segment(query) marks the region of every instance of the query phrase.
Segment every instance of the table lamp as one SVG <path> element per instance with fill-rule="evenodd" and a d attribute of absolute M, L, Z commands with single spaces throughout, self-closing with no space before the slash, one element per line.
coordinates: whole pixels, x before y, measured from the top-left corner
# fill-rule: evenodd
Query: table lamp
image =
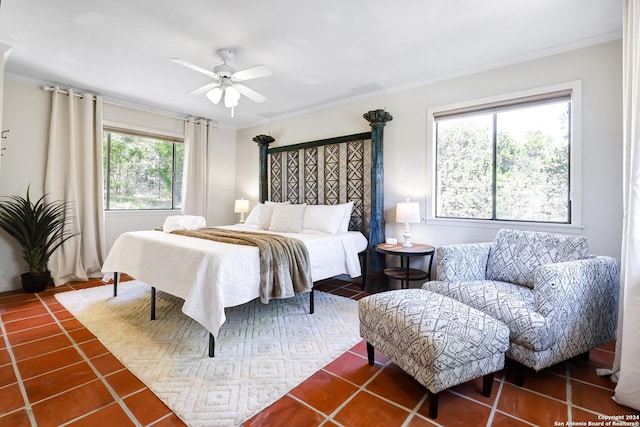
<path fill-rule="evenodd" d="M 242 198 L 243 199 L 235 200 L 234 211 L 234 213 L 239 213 L 241 214 L 240 218 L 239 223 L 244 223 L 245 221 L 244 214 L 249 212 L 250 210 L 250 201 Z"/>
<path fill-rule="evenodd" d="M 404 223 L 404 231 L 403 235 L 404 239 L 403 247 L 412 247 L 411 238 L 410 224 L 415 223 L 420 223 L 420 211 L 418 202 L 410 202 L 408 197 L 405 202 L 397 203 L 396 210 L 396 223 Z"/>

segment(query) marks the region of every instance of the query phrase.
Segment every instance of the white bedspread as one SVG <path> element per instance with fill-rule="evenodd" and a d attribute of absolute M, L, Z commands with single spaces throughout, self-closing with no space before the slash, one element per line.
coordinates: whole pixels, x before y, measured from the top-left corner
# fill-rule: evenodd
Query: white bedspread
<path fill-rule="evenodd" d="M 259 257 L 257 247 L 235 245 L 173 234 L 154 230 L 123 233 L 115 242 L 104 263 L 102 271 L 107 274 L 117 272 L 125 273 L 158 289 L 184 299 L 183 312 L 201 324 L 217 338 L 219 330 L 225 320 L 224 308 L 242 304 L 259 297 Z M 332 235 L 304 233 L 276 233 L 302 240 L 307 247 L 314 281 L 321 280 L 343 274 L 358 277 L 361 273 L 357 254 L 367 247 L 367 240 L 360 232 L 349 232 Z M 239 224 L 220 228 L 257 231 L 255 227 Z"/>

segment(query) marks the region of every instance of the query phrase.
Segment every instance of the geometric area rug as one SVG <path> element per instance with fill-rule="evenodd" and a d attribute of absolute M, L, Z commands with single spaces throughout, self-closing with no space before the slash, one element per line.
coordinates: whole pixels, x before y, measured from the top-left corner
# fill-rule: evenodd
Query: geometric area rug
<path fill-rule="evenodd" d="M 56 294 L 56 298 L 83 324 L 135 375 L 166 404 L 189 426 L 238 426 L 272 403 L 361 340 L 358 329 L 357 301 L 321 292 L 315 291 L 315 314 L 309 314 L 308 294 L 262 304 L 257 300 L 225 310 L 226 318 L 215 344 L 215 358 L 208 357 L 208 331 L 198 323 L 181 312 L 183 299 L 158 291 L 156 299 L 156 320 L 150 321 L 150 286 L 138 280 L 120 283 L 117 297 L 113 298 L 113 286 L 108 285 Z"/>

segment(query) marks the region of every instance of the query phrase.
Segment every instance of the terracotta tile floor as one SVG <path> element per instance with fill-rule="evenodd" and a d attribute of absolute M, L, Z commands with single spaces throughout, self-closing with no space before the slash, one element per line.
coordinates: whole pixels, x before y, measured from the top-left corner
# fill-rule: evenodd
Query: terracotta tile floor
<path fill-rule="evenodd" d="M 267 426 L 407 426 L 557 426 L 556 422 L 598 421 L 598 415 L 639 414 L 612 401 L 614 384 L 607 379 L 595 375 L 595 367 L 609 367 L 613 360 L 613 344 L 590 352 L 590 361 L 579 364 L 566 362 L 537 373 L 526 371 L 524 387 L 516 387 L 511 380 L 509 365 L 495 375 L 492 395 L 488 398 L 481 395 L 481 380 L 474 380 L 440 393 L 438 419 L 430 420 L 427 416 L 426 393 L 422 387 L 381 354 L 377 353 L 375 366 L 367 365 L 365 342 L 360 342 L 267 408 L 244 423 L 244 427 Z M 37 294 L 14 292 L 0 293 L 0 426 L 180 426 L 185 425 L 148 388 L 133 375 L 79 322 L 56 301 L 54 293 L 102 285 L 99 280 L 86 283 L 72 283 Z M 356 299 L 365 296 L 359 285 L 337 280 L 329 280 L 316 284 L 317 289 Z"/>

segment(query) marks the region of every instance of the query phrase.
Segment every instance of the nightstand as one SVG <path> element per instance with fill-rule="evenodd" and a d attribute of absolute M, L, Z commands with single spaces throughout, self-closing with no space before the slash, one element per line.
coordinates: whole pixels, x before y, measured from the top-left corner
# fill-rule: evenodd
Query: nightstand
<path fill-rule="evenodd" d="M 384 274 L 388 277 L 395 279 L 400 280 L 402 288 L 408 288 L 410 281 L 425 280 L 423 279 L 431 280 L 431 270 L 435 248 L 429 245 L 414 243 L 412 247 L 403 247 L 401 243 L 395 244 L 391 244 L 381 243 L 376 246 L 376 251 L 384 254 L 401 256 L 401 267 L 393 267 L 384 269 Z M 410 261 L 411 257 L 422 256 L 426 256 L 430 256 L 428 271 L 426 272 L 422 270 L 410 268 Z"/>

